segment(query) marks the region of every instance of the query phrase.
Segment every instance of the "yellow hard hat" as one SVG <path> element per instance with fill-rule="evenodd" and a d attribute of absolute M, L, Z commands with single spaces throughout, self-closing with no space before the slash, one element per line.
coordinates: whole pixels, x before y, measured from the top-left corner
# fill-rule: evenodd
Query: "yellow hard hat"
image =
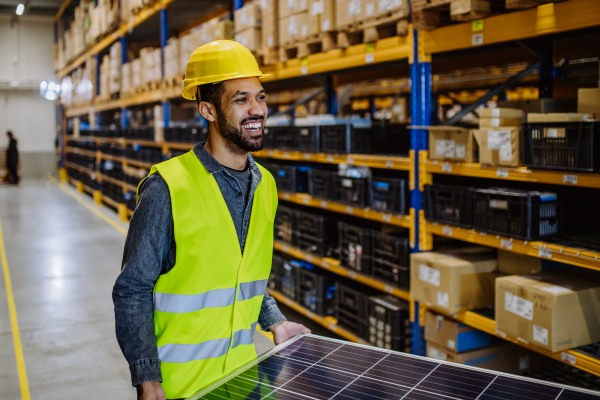
<path fill-rule="evenodd" d="M 191 100 L 195 100 L 197 91 L 196 87 L 211 83 L 216 83 L 227 80 L 250 77 L 258 77 L 259 79 L 270 75 L 261 72 L 255 59 L 251 52 L 244 46 L 234 41 L 226 40 L 218 40 L 206 44 L 196 49 L 192 54 L 187 64 L 185 78 L 183 82 L 184 88 L 181 95 L 186 99 Z"/>

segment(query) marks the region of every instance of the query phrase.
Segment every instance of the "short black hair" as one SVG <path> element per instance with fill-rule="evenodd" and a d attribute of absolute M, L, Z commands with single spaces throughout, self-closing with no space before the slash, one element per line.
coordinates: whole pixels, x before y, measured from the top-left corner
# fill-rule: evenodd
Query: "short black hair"
<path fill-rule="evenodd" d="M 12 131 L 8 130 L 7 132 L 6 130 L 6 134 L 10 137 L 13 138 L 13 134 Z"/>
<path fill-rule="evenodd" d="M 225 90 L 223 82 L 218 82 L 220 83 L 202 85 L 198 87 L 196 97 L 197 102 L 199 107 L 200 101 L 204 101 L 213 104 L 213 105 L 219 113 L 222 111 L 221 106 L 221 100 Z"/>

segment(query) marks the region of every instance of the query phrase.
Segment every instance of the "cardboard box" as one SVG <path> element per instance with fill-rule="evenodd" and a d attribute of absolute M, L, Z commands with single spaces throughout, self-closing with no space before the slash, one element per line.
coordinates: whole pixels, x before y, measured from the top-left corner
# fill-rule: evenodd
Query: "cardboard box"
<path fill-rule="evenodd" d="M 600 88 L 589 88 L 585 89 L 578 89 L 578 98 L 577 113 L 587 113 L 600 114 Z"/>
<path fill-rule="evenodd" d="M 438 126 L 428 128 L 429 132 L 429 158 L 435 160 L 446 160 L 472 162 L 474 161 L 473 154 L 473 131 L 463 128 Z"/>
<path fill-rule="evenodd" d="M 519 141 L 520 129 L 512 127 L 504 127 L 495 129 L 482 129 L 474 131 L 474 136 L 479 148 L 479 162 L 482 164 L 497 165 L 511 167 L 517 167 L 519 164 Z"/>
<path fill-rule="evenodd" d="M 576 99 L 560 99 L 547 98 L 543 99 L 498 102 L 498 107 L 503 108 L 509 108 L 520 109 L 527 113 L 573 112 L 577 106 Z"/>
<path fill-rule="evenodd" d="M 517 374 L 524 370 L 529 369 L 531 362 L 531 352 L 525 348 L 509 343 L 503 343 L 483 348 L 460 353 L 450 351 L 440 346 L 428 341 L 427 344 L 427 357 L 444 361 L 452 362 L 485 369 L 506 373 Z"/>
<path fill-rule="evenodd" d="M 279 0 L 261 0 L 262 26 L 262 45 L 268 47 L 279 47 L 279 37 L 278 10 Z"/>
<path fill-rule="evenodd" d="M 425 314 L 425 339 L 429 342 L 433 343 L 453 352 L 460 352 L 467 351 L 491 345 L 492 338 L 490 334 L 471 327 L 465 324 L 458 322 L 439 314 L 427 310 Z"/>
<path fill-rule="evenodd" d="M 498 270 L 503 273 L 511 275 L 522 275 L 539 273 L 542 269 L 542 260 L 539 258 L 520 254 L 504 250 L 498 250 Z"/>
<path fill-rule="evenodd" d="M 480 117 L 479 128 L 511 127 L 521 127 L 522 123 L 522 117 L 516 118 L 494 117 Z"/>
<path fill-rule="evenodd" d="M 494 301 L 494 271 L 497 266 L 497 260 L 495 254 L 492 259 L 487 253 L 479 254 L 451 255 L 435 252 L 411 253 L 411 298 L 429 304 L 438 309 L 451 313 L 455 313 L 476 308 L 491 306 Z"/>
<path fill-rule="evenodd" d="M 594 118 L 593 114 L 575 113 L 548 113 L 547 116 L 547 122 L 576 122 L 589 120 L 593 120 Z"/>
<path fill-rule="evenodd" d="M 297 40 L 304 38 L 308 35 L 308 13 L 305 12 L 300 14 L 294 15 L 281 19 L 279 23 L 280 31 L 279 29 L 280 40 L 280 44 L 287 44 L 292 43 Z"/>
<path fill-rule="evenodd" d="M 257 27 L 261 27 L 261 9 L 260 5 L 258 1 L 254 1 L 245 5 L 241 8 L 234 11 L 234 32 L 237 33 L 242 31 L 248 28 Z"/>
<path fill-rule="evenodd" d="M 254 52 L 258 51 L 261 47 L 261 27 L 253 27 L 244 30 L 235 34 L 235 41 L 241 44 L 246 47 L 251 51 Z"/>
<path fill-rule="evenodd" d="M 488 118 L 507 118 L 522 119 L 523 111 L 519 109 L 505 108 L 484 108 L 479 110 L 479 116 L 483 118 L 483 117 Z"/>
<path fill-rule="evenodd" d="M 547 118 L 548 114 L 542 113 L 528 113 L 527 116 L 527 122 L 533 123 L 538 122 L 547 122 Z"/>
<path fill-rule="evenodd" d="M 308 0 L 279 0 L 279 18 L 281 19 L 289 16 L 295 14 L 308 11 Z"/>
<path fill-rule="evenodd" d="M 535 345 L 552 352 L 556 352 L 600 341 L 600 276 L 599 272 L 577 268 L 568 268 L 563 270 L 527 276 L 510 276 L 496 279 L 496 330 L 510 337 Z"/>
<path fill-rule="evenodd" d="M 309 12 L 310 16 L 309 21 L 309 34 L 313 35 L 322 32 L 334 31 L 336 28 L 336 24 L 335 20 L 336 14 L 335 10 L 336 0 L 309 0 Z"/>
<path fill-rule="evenodd" d="M 208 42 L 218 40 L 233 40 L 233 21 L 219 21 L 213 26 L 212 31 L 212 39 Z"/>
<path fill-rule="evenodd" d="M 379 17 L 388 14 L 394 13 L 396 18 L 401 18 L 408 17 L 410 11 L 410 7 L 407 0 L 378 0 L 375 2 L 375 17 Z M 365 11 L 366 17 L 370 17 L 370 10 L 374 7 L 369 4 L 374 2 L 372 0 L 371 2 L 367 2 Z"/>
<path fill-rule="evenodd" d="M 366 16 L 365 4 L 363 4 L 363 0 L 336 0 L 336 22 L 338 30 L 343 29 L 352 24 L 356 22 L 362 21 Z"/>

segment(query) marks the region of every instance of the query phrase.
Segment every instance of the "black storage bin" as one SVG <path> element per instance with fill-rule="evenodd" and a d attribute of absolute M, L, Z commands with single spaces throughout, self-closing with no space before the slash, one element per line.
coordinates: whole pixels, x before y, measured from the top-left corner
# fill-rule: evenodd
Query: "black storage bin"
<path fill-rule="evenodd" d="M 408 155 L 410 147 L 410 135 L 407 130 L 405 125 L 399 124 L 375 124 L 369 128 L 355 127 L 349 123 L 345 125 L 325 125 L 320 127 L 321 152 L 365 154 L 383 154 Z"/>
<path fill-rule="evenodd" d="M 294 126 L 274 126 L 268 128 L 273 137 L 274 142 L 274 146 L 276 149 L 287 150 L 295 150 L 296 145 L 295 144 L 297 132 L 298 128 Z"/>
<path fill-rule="evenodd" d="M 412 348 L 412 325 L 410 321 L 410 314 L 409 303 L 388 295 L 369 297 L 368 310 L 368 325 L 369 333 L 368 342 L 376 346 L 390 350 L 405 352 L 411 352 Z"/>
<path fill-rule="evenodd" d="M 583 171 L 600 171 L 600 121 L 582 121 L 580 122 L 564 122 L 530 123 L 524 124 L 524 131 L 521 138 L 522 144 L 522 165 L 532 168 Z"/>
<path fill-rule="evenodd" d="M 135 127 L 127 129 L 127 134 L 126 138 L 131 139 L 154 141 L 154 127 Z"/>
<path fill-rule="evenodd" d="M 296 215 L 297 220 L 296 229 L 297 245 L 301 250 L 321 257 L 330 256 L 332 248 L 337 247 L 337 235 L 335 223 L 333 220 L 325 216 L 298 211 Z"/>
<path fill-rule="evenodd" d="M 307 152 L 320 152 L 320 126 L 304 126 L 302 127 L 297 127 L 296 134 L 295 146 L 298 151 Z"/>
<path fill-rule="evenodd" d="M 337 325 L 356 335 L 364 340 L 368 340 L 368 325 L 367 316 L 369 295 L 374 292 L 368 289 L 359 291 L 337 282 L 336 285 L 336 300 L 337 306 L 336 313 Z"/>
<path fill-rule="evenodd" d="M 367 188 L 368 186 L 369 178 L 358 178 L 342 176 L 336 174 L 333 178 L 335 195 L 334 199 L 340 202 L 363 208 L 367 206 L 368 202 Z"/>
<path fill-rule="evenodd" d="M 408 156 L 410 149 L 410 132 L 405 124 L 383 123 L 385 124 L 374 124 L 371 129 L 372 152 L 375 154 L 384 154 L 400 156 Z"/>
<path fill-rule="evenodd" d="M 297 300 L 299 304 L 315 314 L 322 316 L 335 315 L 335 285 L 332 279 L 327 275 L 321 273 L 313 266 L 307 263 L 299 262 L 303 267 L 298 270 L 297 291 Z M 311 268 L 310 270 L 305 267 Z"/>
<path fill-rule="evenodd" d="M 538 192 L 530 192 L 497 188 L 475 190 L 475 209 L 474 228 L 481 231 L 526 240 L 534 240 L 559 234 L 559 205 L 556 193 Z"/>
<path fill-rule="evenodd" d="M 191 143 L 193 144 L 206 141 L 208 137 L 208 128 L 201 126 L 180 126 L 176 127 L 170 127 L 164 129 L 164 137 L 166 142 L 179 143 Z"/>
<path fill-rule="evenodd" d="M 281 286 L 281 293 L 286 297 L 294 301 L 297 301 L 297 292 L 296 288 L 297 286 L 298 272 L 300 268 L 298 265 L 291 261 L 285 259 L 281 259 L 284 261 L 281 264 L 281 278 L 280 282 Z"/>
<path fill-rule="evenodd" d="M 268 283 L 268 288 L 280 292 L 282 291 L 281 281 L 283 274 L 283 264 L 288 261 L 279 255 L 275 254 L 273 256 L 271 271 Z"/>
<path fill-rule="evenodd" d="M 314 197 L 318 198 L 327 199 L 335 199 L 334 195 L 335 191 L 333 186 L 335 177 L 337 176 L 337 172 L 323 170 L 311 169 L 308 172 L 308 180 L 309 194 Z"/>
<path fill-rule="evenodd" d="M 352 270 L 368 276 L 371 276 L 371 245 L 370 230 L 350 225 L 342 222 L 338 222 L 339 238 L 339 248 L 341 265 Z"/>
<path fill-rule="evenodd" d="M 308 193 L 308 172 L 311 167 L 303 166 L 269 164 L 264 165 L 272 174 L 276 182 L 278 191 L 283 191 L 291 193 Z"/>
<path fill-rule="evenodd" d="M 271 129 L 275 127 L 264 127 L 263 132 L 263 148 L 266 149 L 271 149 L 275 147 L 274 136 L 273 130 Z"/>
<path fill-rule="evenodd" d="M 342 124 L 338 125 L 324 125 L 320 126 L 320 146 L 322 152 L 331 153 L 344 153 L 342 154 L 350 153 L 357 148 L 363 148 L 368 144 L 368 137 L 364 135 L 353 136 L 352 133 L 353 127 L 349 124 Z M 353 147 L 352 142 L 353 138 L 357 141 Z M 359 141 L 366 138 L 367 140 L 365 143 Z"/>
<path fill-rule="evenodd" d="M 406 198 L 407 193 L 405 180 L 392 178 L 390 179 L 373 177 L 369 186 L 370 192 L 370 207 L 377 210 L 390 212 L 401 215 L 405 215 L 407 213 Z"/>
<path fill-rule="evenodd" d="M 274 223 L 274 237 L 275 239 L 289 244 L 297 247 L 297 233 L 296 212 L 294 209 L 283 206 L 278 206 Z"/>
<path fill-rule="evenodd" d="M 372 276 L 400 289 L 408 291 L 410 282 L 409 242 L 407 238 L 383 233 L 373 230 L 371 233 L 371 244 L 372 248 L 371 255 L 371 266 Z"/>
<path fill-rule="evenodd" d="M 474 188 L 470 187 L 464 187 L 435 184 L 433 185 L 425 185 L 425 195 L 424 200 L 425 220 L 467 228 L 472 228 L 473 224 L 474 194 Z"/>

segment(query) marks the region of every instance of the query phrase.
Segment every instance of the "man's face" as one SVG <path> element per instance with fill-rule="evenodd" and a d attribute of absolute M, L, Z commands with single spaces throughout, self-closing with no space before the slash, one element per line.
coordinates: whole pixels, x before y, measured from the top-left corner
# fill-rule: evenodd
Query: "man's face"
<path fill-rule="evenodd" d="M 257 151 L 263 149 L 264 135 L 263 131 L 268 112 L 265 92 L 257 77 L 237 79 L 224 82 L 224 93 L 221 100 L 221 113 L 217 112 L 217 119 L 221 135 L 245 152 Z"/>

